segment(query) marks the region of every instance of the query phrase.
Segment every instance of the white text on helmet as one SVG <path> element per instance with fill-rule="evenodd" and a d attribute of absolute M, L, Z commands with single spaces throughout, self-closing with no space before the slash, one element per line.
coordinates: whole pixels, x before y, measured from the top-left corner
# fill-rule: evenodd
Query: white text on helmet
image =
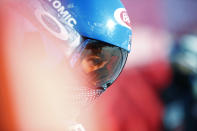
<path fill-rule="evenodd" d="M 63 23 L 64 21 L 66 25 L 67 24 L 72 27 L 74 27 L 77 23 L 76 19 L 72 17 L 72 16 L 69 11 L 64 8 L 66 7 L 62 5 L 61 1 L 57 0 L 48 0 L 52 5 L 55 10 L 56 8 L 56 10 L 58 13 L 58 17 L 60 17 Z"/>

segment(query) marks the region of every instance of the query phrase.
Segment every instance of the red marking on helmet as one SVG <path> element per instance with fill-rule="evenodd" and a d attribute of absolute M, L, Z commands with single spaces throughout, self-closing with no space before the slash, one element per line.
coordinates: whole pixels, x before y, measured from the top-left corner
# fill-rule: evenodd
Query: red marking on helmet
<path fill-rule="evenodd" d="M 130 27 L 131 27 L 131 23 L 128 15 L 126 11 L 122 11 L 120 15 L 120 17 L 124 23 Z"/>

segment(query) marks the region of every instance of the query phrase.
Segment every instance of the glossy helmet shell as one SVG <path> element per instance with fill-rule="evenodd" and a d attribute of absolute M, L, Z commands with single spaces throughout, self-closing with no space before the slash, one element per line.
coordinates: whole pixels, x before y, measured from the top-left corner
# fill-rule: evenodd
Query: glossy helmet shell
<path fill-rule="evenodd" d="M 47 1 L 58 13 L 59 19 L 64 23 L 69 23 L 81 36 L 102 41 L 122 48 L 130 52 L 131 42 L 131 34 L 132 36 L 131 25 L 130 20 L 126 11 L 126 10 L 120 0 L 47 0 Z"/>

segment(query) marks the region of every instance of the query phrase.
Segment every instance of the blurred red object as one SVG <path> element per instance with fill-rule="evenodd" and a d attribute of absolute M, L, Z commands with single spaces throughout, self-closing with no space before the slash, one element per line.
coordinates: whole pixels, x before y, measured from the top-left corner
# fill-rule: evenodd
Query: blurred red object
<path fill-rule="evenodd" d="M 80 87 L 81 82 L 72 70 L 69 70 L 68 64 L 65 63 L 66 59 L 64 55 L 62 57 L 61 62 L 51 55 L 51 52 L 47 52 L 45 45 L 40 33 L 34 25 L 28 19 L 18 12 L 7 3 L 4 5 L 0 2 L 0 67 L 0 131 L 41 131 L 45 130 L 58 131 L 65 131 L 69 123 L 76 114 L 79 106 L 71 105 L 70 98 L 72 97 L 72 93 L 71 89 Z M 54 45 L 58 52 L 62 52 L 55 40 Z"/>
<path fill-rule="evenodd" d="M 2 131 L 6 130 L 5 131 L 9 130 L 12 131 L 16 131 L 17 124 L 15 117 L 16 119 L 15 113 L 13 109 L 13 103 L 11 95 L 10 86 L 10 84 L 8 70 L 6 59 L 6 55 L 5 51 L 6 43 L 5 35 L 6 31 L 7 19 L 3 2 L 1 0 L 0 9 L 0 130 Z"/>
<path fill-rule="evenodd" d="M 93 111 L 88 114 L 96 114 L 94 118 L 90 118 L 94 122 L 90 123 L 84 122 L 85 127 L 87 127 L 89 131 L 93 130 L 96 131 L 132 131 L 158 131 L 162 129 L 162 125 L 163 105 L 161 101 L 159 96 L 159 92 L 170 82 L 171 76 L 171 70 L 168 61 L 156 61 L 148 65 L 145 65 L 141 67 L 132 68 L 128 68 L 124 70 L 119 79 L 102 95 L 92 108 L 88 110 L 88 112 Z"/>

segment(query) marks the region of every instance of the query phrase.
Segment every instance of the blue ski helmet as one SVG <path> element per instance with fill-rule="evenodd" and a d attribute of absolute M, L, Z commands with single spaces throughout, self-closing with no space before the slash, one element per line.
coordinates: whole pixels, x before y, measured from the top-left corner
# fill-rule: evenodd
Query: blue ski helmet
<path fill-rule="evenodd" d="M 129 52 L 131 47 L 131 35 L 132 35 L 130 19 L 129 18 L 126 10 L 120 0 L 39 0 L 38 4 L 34 10 L 36 18 L 37 18 L 46 30 L 52 34 L 57 38 L 65 42 L 69 47 L 66 53 L 69 57 L 71 66 L 76 70 L 78 70 L 83 73 L 88 83 L 91 83 L 92 87 L 105 89 L 112 84 L 121 72 L 124 66 Z M 35 4 L 35 1 L 31 2 Z"/>

